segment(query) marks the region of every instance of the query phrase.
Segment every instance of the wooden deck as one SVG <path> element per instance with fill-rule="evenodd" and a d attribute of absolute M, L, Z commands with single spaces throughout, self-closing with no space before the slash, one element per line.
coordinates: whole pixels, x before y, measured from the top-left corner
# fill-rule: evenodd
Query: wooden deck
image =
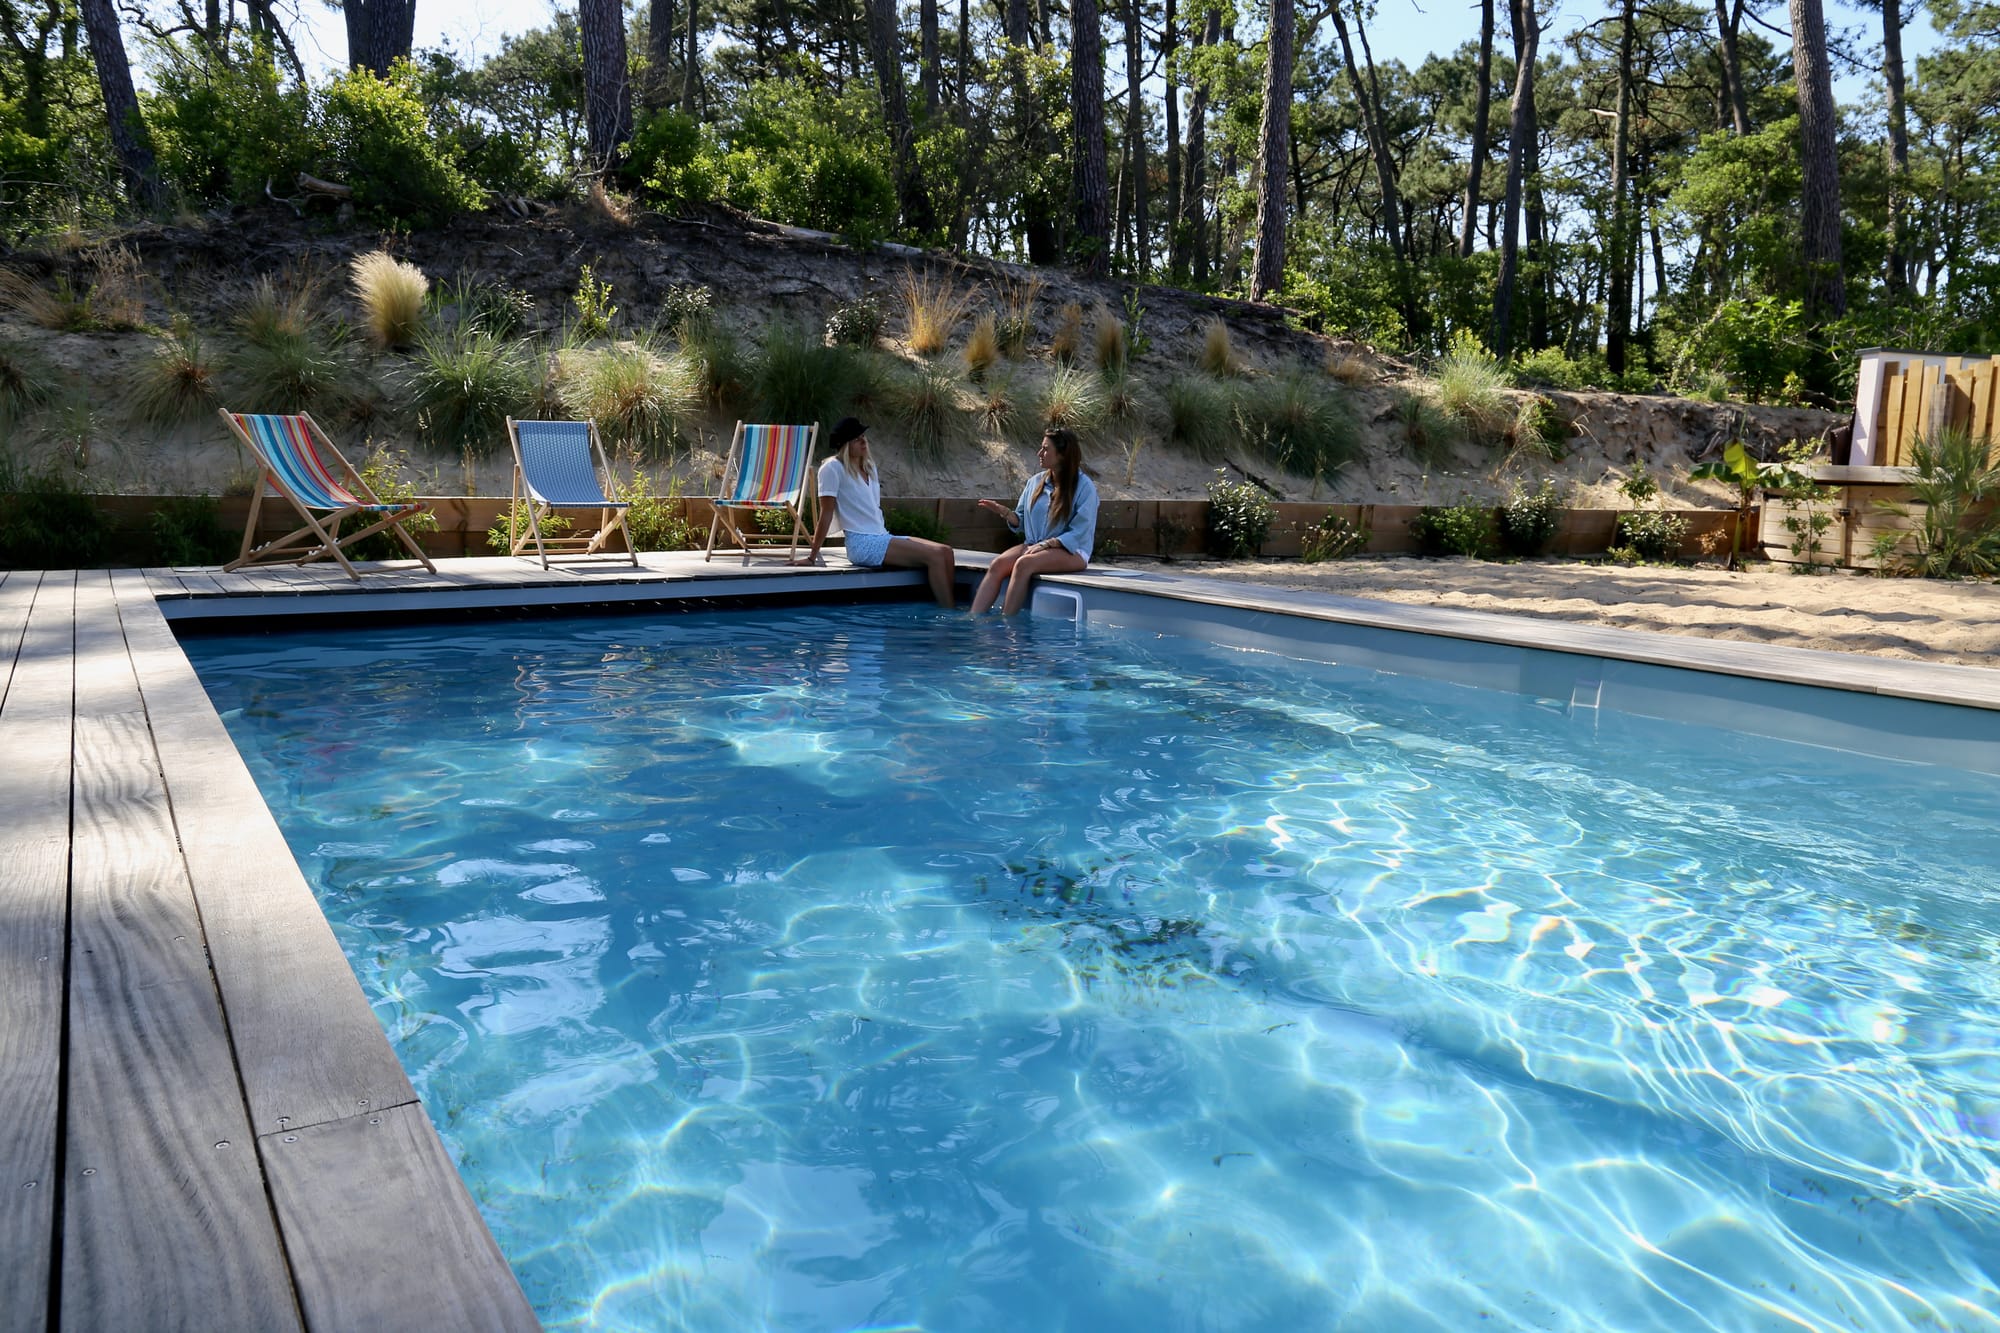
<path fill-rule="evenodd" d="M 917 572 L 803 569 L 676 555 L 543 571 L 521 560 L 450 560 L 438 570 L 374 567 L 358 585 L 332 569 L 0 573 L 0 1198 L 0 1329 L 532 1329 L 535 1318 L 404 1075 L 280 833 L 168 626 L 169 619 L 303 612 L 428 612 L 732 595 L 809 596 L 919 588 Z M 1461 612 L 1404 608 L 1108 570 L 1055 581 L 1378 626 L 1995 707 L 2000 673 L 1730 645 Z"/>

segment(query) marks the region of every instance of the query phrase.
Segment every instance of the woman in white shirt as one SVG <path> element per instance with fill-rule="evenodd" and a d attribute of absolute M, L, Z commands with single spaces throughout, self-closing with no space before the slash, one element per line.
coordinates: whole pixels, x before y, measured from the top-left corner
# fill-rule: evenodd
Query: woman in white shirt
<path fill-rule="evenodd" d="M 991 607 L 1004 581 L 1007 586 L 1001 614 L 1011 617 L 1024 606 L 1034 577 L 1039 574 L 1070 573 L 1085 570 L 1093 548 L 1099 496 L 1092 480 L 1080 472 L 1081 450 L 1077 436 L 1067 429 L 1055 428 L 1046 432 L 1036 454 L 1043 470 L 1029 480 L 1013 510 L 994 500 L 980 499 L 979 506 L 1002 516 L 1011 528 L 1021 532 L 1024 541 L 995 557 L 974 595 L 971 608 L 975 615 Z"/>
<path fill-rule="evenodd" d="M 837 422 L 828 437 L 835 452 L 820 465 L 817 476 L 818 520 L 808 554 L 795 563 L 820 563 L 822 543 L 835 533 L 844 533 L 847 558 L 854 564 L 866 567 L 892 566 L 925 568 L 932 594 L 938 605 L 948 608 L 954 605 L 955 554 L 951 547 L 927 539 L 889 535 L 881 510 L 880 478 L 871 463 L 865 425 L 851 415 Z"/>

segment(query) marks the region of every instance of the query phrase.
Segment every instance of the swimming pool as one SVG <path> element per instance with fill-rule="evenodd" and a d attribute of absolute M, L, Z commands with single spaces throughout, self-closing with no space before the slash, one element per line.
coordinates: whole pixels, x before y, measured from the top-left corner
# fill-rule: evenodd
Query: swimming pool
<path fill-rule="evenodd" d="M 612 1328 L 1384 1328 L 1993 1327 L 2000 1234 L 1999 780 L 1510 694 L 1127 631 L 971 621 L 925 608 L 881 606 L 192 639 L 187 646 L 523 1286 L 549 1325 Z"/>

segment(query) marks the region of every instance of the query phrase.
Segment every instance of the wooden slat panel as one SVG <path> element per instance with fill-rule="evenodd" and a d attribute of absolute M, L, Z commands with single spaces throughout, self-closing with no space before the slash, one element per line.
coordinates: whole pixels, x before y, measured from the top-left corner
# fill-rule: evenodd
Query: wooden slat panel
<path fill-rule="evenodd" d="M 410 1105 L 292 1132 L 266 1135 L 260 1141 L 286 1234 L 307 1323 L 311 1329 L 538 1329 L 539 1323 L 420 1107 Z"/>
<path fill-rule="evenodd" d="M 58 1183 L 55 1172 L 67 893 L 73 674 L 73 574 L 40 575 L 0 719 L 0 900 L 0 1114 L 0 1329 L 37 1330 L 46 1328 Z"/>
<path fill-rule="evenodd" d="M 64 1323 L 84 1328 L 198 1327 L 276 1329 L 298 1326 L 291 1284 L 250 1130 L 197 914 L 171 823 L 152 742 L 106 576 L 86 573 L 77 586 L 75 769 L 71 872 L 69 1041 L 64 1070 L 67 1138 L 64 1157 L 62 1315 Z"/>
<path fill-rule="evenodd" d="M 1908 368 L 1902 363 L 1890 362 L 1885 365 L 1881 406 L 1879 411 L 1876 435 L 1876 464 L 1883 466 L 1895 465 L 1898 444 L 1901 434 L 1904 403 L 1907 393 Z"/>
<path fill-rule="evenodd" d="M 159 745 L 166 788 L 233 1036 L 253 1125 L 259 1133 L 301 1126 L 414 1100 L 414 1094 L 260 794 L 165 622 L 136 578 L 113 576 L 138 681 Z"/>
<path fill-rule="evenodd" d="M 1899 451 L 1899 458 L 1905 462 L 1911 457 L 1911 447 L 1916 438 L 1931 432 L 1935 427 L 1932 419 L 1942 368 L 1933 364 L 1924 364 L 1916 381 L 1917 386 L 1915 401 L 1906 408 L 1904 436 Z"/>

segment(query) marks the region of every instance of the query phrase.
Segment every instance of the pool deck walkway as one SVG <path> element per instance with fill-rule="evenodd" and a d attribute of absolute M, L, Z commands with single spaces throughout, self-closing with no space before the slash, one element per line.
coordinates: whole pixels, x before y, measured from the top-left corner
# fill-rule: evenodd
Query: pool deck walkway
<path fill-rule="evenodd" d="M 392 614 L 753 595 L 796 597 L 918 589 L 919 574 L 655 555 L 631 565 L 539 567 L 508 559 L 442 561 L 435 576 L 417 568 L 373 567 L 359 584 L 330 569 L 11 572 L 0 577 L 0 1329 L 533 1329 L 535 1317 L 397 1061 L 276 825 L 174 636 L 169 620 L 308 612 Z M 1535 646 L 2000 708 L 2000 672 L 1894 663 L 1767 648 L 1319 597 L 1112 570 L 1053 582 L 1165 592 L 1192 600 Z"/>

